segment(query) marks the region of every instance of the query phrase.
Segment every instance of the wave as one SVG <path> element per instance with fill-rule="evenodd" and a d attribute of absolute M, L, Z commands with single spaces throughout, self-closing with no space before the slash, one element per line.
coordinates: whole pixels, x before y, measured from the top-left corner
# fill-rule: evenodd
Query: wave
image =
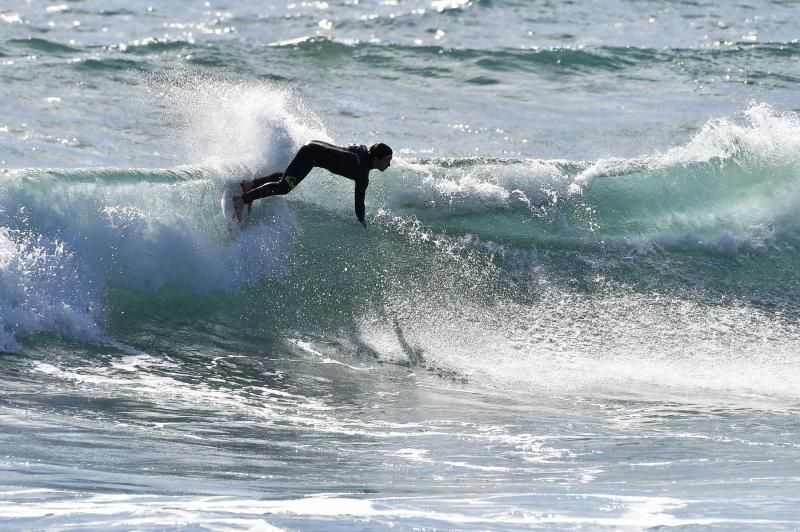
<path fill-rule="evenodd" d="M 323 37 L 305 37 L 297 39 L 272 43 L 273 48 L 289 48 L 317 58 L 333 59 L 339 57 L 350 57 L 355 53 L 360 61 L 375 62 L 412 55 L 416 57 L 428 57 L 443 61 L 451 61 L 457 64 L 471 63 L 492 70 L 502 71 L 511 70 L 528 70 L 543 65 L 556 65 L 566 68 L 577 68 L 584 67 L 611 70 L 617 70 L 634 63 L 629 57 L 642 56 L 626 48 L 600 48 L 596 50 L 562 48 L 542 50 L 497 49 L 493 50 L 449 48 L 429 45 L 404 45 L 393 43 L 370 43 L 358 41 L 346 41 Z"/>
<path fill-rule="evenodd" d="M 796 260 L 792 245 L 800 236 L 798 172 L 800 165 L 800 123 L 796 115 L 779 113 L 765 105 L 756 105 L 744 113 L 741 122 L 725 119 L 708 122 L 690 143 L 661 153 L 632 158 L 594 161 L 488 159 L 482 158 L 398 160 L 390 175 L 374 177 L 368 204 L 377 225 L 405 242 L 436 242 L 432 249 L 414 251 L 412 255 L 445 251 L 495 255 L 513 262 L 520 252 L 571 252 L 622 257 L 680 252 L 762 260 L 762 254 Z M 71 260 L 84 260 L 105 285 L 155 292 L 171 286 L 199 294 L 213 288 L 230 291 L 274 276 L 281 266 L 262 257 L 241 261 L 247 245 L 288 251 L 295 222 L 276 226 L 265 221 L 292 217 L 283 199 L 254 210 L 253 232 L 231 246 L 217 211 L 217 199 L 225 182 L 272 171 L 285 165 L 298 145 L 325 132 L 311 130 L 286 114 L 286 94 L 275 92 L 271 103 L 254 89 L 224 85 L 197 95 L 179 83 L 166 98 L 176 109 L 194 109 L 182 118 L 189 132 L 201 120 L 204 134 L 179 139 L 204 164 L 166 169 L 33 169 L 4 171 L 0 217 L 9 249 L 26 249 L 39 241 L 69 250 Z M 294 212 L 323 224 L 332 217 L 341 225 L 352 221 L 350 190 L 337 178 L 320 172 L 311 186 L 296 190 L 290 199 Z M 262 146 L 265 136 L 276 140 L 271 146 Z M 231 121 L 235 109 L 244 119 Z M 338 239 L 327 230 L 325 238 Z"/>
<path fill-rule="evenodd" d="M 82 47 L 66 45 L 58 42 L 39 38 L 28 38 L 26 39 L 11 39 L 6 41 L 6 45 L 16 48 L 54 55 L 75 54 L 87 51 L 95 51 L 100 50 L 104 51 L 129 53 L 138 55 L 196 48 L 193 43 L 181 39 L 147 38 L 131 41 L 130 43 L 98 46 L 94 45 Z"/>
<path fill-rule="evenodd" d="M 231 242 L 225 221 L 219 216 L 219 197 L 227 184 L 284 166 L 299 144 L 313 138 L 328 138 L 312 125 L 318 121 L 289 91 L 256 85 L 234 84 L 207 76 L 198 90 L 197 78 L 186 72 L 171 72 L 150 81 L 158 88 L 166 118 L 186 132 L 169 140 L 182 145 L 185 154 L 204 164 L 166 169 L 129 169 L 109 168 L 4 170 L 0 193 L 0 275 L 4 284 L 0 301 L 0 349 L 17 350 L 18 340 L 43 331 L 81 338 L 98 336 L 108 315 L 107 294 L 114 290 L 154 294 L 176 290 L 185 294 L 226 293 L 282 276 L 289 266 L 285 256 L 296 236 L 295 218 L 282 202 L 254 212 L 252 225 L 235 241 Z M 265 146 L 263 138 L 274 140 Z"/>
<path fill-rule="evenodd" d="M 140 55 L 173 51 L 191 50 L 196 48 L 195 44 L 188 41 L 179 39 L 149 38 L 136 40 L 125 44 L 120 44 L 102 47 L 106 50 Z"/>
<path fill-rule="evenodd" d="M 268 49 L 274 60 L 285 60 L 282 56 L 289 52 L 294 60 L 324 61 L 334 64 L 360 63 L 407 74 L 437 78 L 451 78 L 477 85 L 491 85 L 503 83 L 504 76 L 516 74 L 551 76 L 590 76 L 600 74 L 647 79 L 649 69 L 671 64 L 677 69 L 702 77 L 714 76 L 727 80 L 750 83 L 764 82 L 793 85 L 799 80 L 792 69 L 791 60 L 800 50 L 798 43 L 732 43 L 704 48 L 673 48 L 665 49 L 616 46 L 585 46 L 542 48 L 458 48 L 430 45 L 410 45 L 388 42 L 370 42 L 314 36 L 270 43 Z M 86 53 L 90 55 L 75 63 L 75 68 L 94 71 L 146 70 L 150 67 L 149 58 L 167 53 L 186 53 L 188 64 L 234 68 L 243 65 L 242 54 L 229 44 L 207 43 L 201 46 L 183 39 L 148 38 L 107 46 L 74 47 L 43 39 L 12 39 L 5 43 L 9 50 L 18 49 L 56 56 Z M 756 65 L 745 70 L 740 69 L 743 62 Z M 758 68 L 758 64 L 770 64 L 769 71 Z"/>
<path fill-rule="evenodd" d="M 100 59 L 88 58 L 75 63 L 73 66 L 77 70 L 90 72 L 101 71 L 130 71 L 136 69 L 141 70 L 146 67 L 136 61 L 126 59 L 112 58 L 106 58 Z"/>
<path fill-rule="evenodd" d="M 468 232 L 521 246 L 538 248 L 554 244 L 561 248 L 566 241 L 585 246 L 604 246 L 616 243 L 637 243 L 641 247 L 695 250 L 704 248 L 698 242 L 708 243 L 708 251 L 720 250 L 728 254 L 740 245 L 749 249 L 765 247 L 768 235 L 784 232 L 793 237 L 798 220 L 795 216 L 798 198 L 797 172 L 800 167 L 800 123 L 794 114 L 779 114 L 767 105 L 756 105 L 743 114 L 743 124 L 727 119 L 709 121 L 689 144 L 661 153 L 630 159 L 607 159 L 593 162 L 567 161 L 466 159 L 460 160 L 423 160 L 407 165 L 414 175 L 387 196 L 393 210 L 411 215 L 425 223 L 449 231 Z"/>
<path fill-rule="evenodd" d="M 176 329 L 213 337 L 223 331 L 243 331 L 261 338 L 272 334 L 333 341 L 343 350 L 437 368 L 490 382 L 578 388 L 627 379 L 679 385 L 663 375 L 677 375 L 694 385 L 766 391 L 775 385 L 774 373 L 798 367 L 789 357 L 800 343 L 796 322 L 800 256 L 800 182 L 800 118 L 760 103 L 739 116 L 709 121 L 687 144 L 634 158 L 593 161 L 398 157 L 390 171 L 373 177 L 368 197 L 371 227 L 365 232 L 353 219 L 351 186 L 342 179 L 317 171 L 289 197 L 260 201 L 240 239 L 230 240 L 217 203 L 225 184 L 283 166 L 302 141 L 326 136 L 314 114 L 285 90 L 206 79 L 202 84 L 175 72 L 168 83 L 157 81 L 170 122 L 189 132 L 203 129 L 204 135 L 175 135 L 198 165 L 165 169 L 33 169 L 4 171 L 0 193 L 0 349 L 13 352 L 42 334 L 97 342 L 111 332 L 124 343 L 141 334 L 170 338 Z M 763 382 L 743 377 L 768 367 Z M 765 363 L 762 349 L 769 349 L 777 359 Z M 650 371 L 632 371 L 644 359 Z M 720 363 L 735 369 L 719 376 Z M 277 140 L 264 148 L 264 137 Z"/>
<path fill-rule="evenodd" d="M 414 64 L 436 61 L 437 69 L 444 69 L 439 75 L 457 72 L 466 65 L 473 65 L 490 72 L 534 72 L 553 70 L 578 74 L 603 71 L 616 72 L 642 69 L 665 63 L 673 63 L 683 68 L 707 69 L 710 64 L 726 65 L 743 61 L 764 61 L 775 67 L 778 61 L 795 57 L 800 49 L 800 43 L 730 43 L 708 48 L 680 48 L 662 49 L 620 46 L 587 46 L 519 49 L 484 49 L 456 48 L 428 45 L 407 45 L 389 42 L 378 43 L 314 36 L 271 43 L 272 48 L 287 48 L 316 59 L 337 60 L 350 60 L 394 66 L 408 58 L 415 58 Z"/>
<path fill-rule="evenodd" d="M 217 208 L 224 180 L 203 171 L 189 179 L 188 170 L 163 172 L 154 179 L 132 180 L 133 172 L 110 172 L 85 169 L 79 172 L 48 172 L 33 179 L 31 170 L 7 173 L 0 202 L 0 257 L 0 267 L 4 284 L 2 299 L 5 350 L 13 346 L 13 337 L 48 330 L 47 323 L 57 331 L 67 330 L 79 336 L 96 334 L 103 319 L 107 290 L 117 288 L 153 294 L 169 288 L 196 294 L 233 290 L 281 275 L 287 266 L 281 259 L 294 238 L 295 220 L 281 203 L 259 211 L 254 220 L 254 227 L 232 243 Z"/>
<path fill-rule="evenodd" d="M 81 183 L 89 184 L 91 183 L 111 185 L 116 184 L 152 184 L 159 183 L 172 184 L 195 179 L 199 176 L 210 176 L 204 168 L 185 166 L 172 168 L 71 168 L 67 169 L 51 168 L 43 168 L 12 170 L 4 169 L 0 171 L 7 179 L 32 182 Z"/>
<path fill-rule="evenodd" d="M 25 39 L 13 39 L 6 41 L 6 44 L 16 48 L 21 48 L 32 51 L 56 55 L 63 54 L 69 54 L 78 53 L 80 50 L 74 47 L 65 45 L 57 42 L 39 38 L 29 38 Z"/>

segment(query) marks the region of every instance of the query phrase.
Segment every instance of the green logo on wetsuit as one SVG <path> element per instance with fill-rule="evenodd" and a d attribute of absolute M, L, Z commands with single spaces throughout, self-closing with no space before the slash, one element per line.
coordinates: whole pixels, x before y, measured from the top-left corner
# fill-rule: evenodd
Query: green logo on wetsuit
<path fill-rule="evenodd" d="M 297 181 L 295 177 L 289 176 L 284 176 L 284 181 L 286 182 L 290 189 L 292 189 L 297 185 Z"/>

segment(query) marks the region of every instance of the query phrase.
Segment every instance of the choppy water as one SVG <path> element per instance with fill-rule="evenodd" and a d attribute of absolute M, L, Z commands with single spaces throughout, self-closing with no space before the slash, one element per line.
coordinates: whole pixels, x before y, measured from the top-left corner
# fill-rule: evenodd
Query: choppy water
<path fill-rule="evenodd" d="M 800 283 L 800 60 L 796 2 L 594 2 L 431 1 L 228 4 L 216 2 L 85 2 L 50 3 L 7 2 L 0 7 L 0 187 L 0 529 L 539 529 L 680 527 L 734 529 L 795 529 L 800 498 Z M 225 183 L 284 168 L 298 146 L 311 139 L 370 144 L 381 139 L 396 148 L 392 169 L 373 176 L 367 199 L 368 231 L 354 220 L 351 182 L 317 171 L 289 196 L 262 201 L 239 239 L 230 240 L 217 202 Z"/>

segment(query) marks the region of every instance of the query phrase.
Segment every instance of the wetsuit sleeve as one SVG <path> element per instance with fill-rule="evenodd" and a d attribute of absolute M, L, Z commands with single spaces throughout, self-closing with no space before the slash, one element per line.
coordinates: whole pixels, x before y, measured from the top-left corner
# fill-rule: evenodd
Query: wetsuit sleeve
<path fill-rule="evenodd" d="M 363 223 L 365 219 L 365 195 L 368 184 L 368 180 L 366 179 L 356 181 L 354 198 L 355 204 L 355 212 L 359 221 Z"/>

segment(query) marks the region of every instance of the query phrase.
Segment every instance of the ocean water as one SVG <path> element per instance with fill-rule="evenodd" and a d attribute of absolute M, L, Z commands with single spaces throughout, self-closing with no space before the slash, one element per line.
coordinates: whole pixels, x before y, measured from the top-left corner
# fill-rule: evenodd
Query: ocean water
<path fill-rule="evenodd" d="M 323 2 L 99 1 L 32 2 L 4 0 L 0 13 L 0 529 L 113 530 L 477 530 L 798 529 L 800 521 L 800 54 L 797 1 L 701 1 L 332 0 Z M 317 170 L 289 195 L 258 202 L 240 237 L 231 239 L 219 211 L 219 195 L 228 183 L 283 169 L 299 146 L 314 138 L 344 144 L 385 141 L 396 150 L 391 169 L 371 174 L 365 232 L 352 212 L 352 182 Z"/>

